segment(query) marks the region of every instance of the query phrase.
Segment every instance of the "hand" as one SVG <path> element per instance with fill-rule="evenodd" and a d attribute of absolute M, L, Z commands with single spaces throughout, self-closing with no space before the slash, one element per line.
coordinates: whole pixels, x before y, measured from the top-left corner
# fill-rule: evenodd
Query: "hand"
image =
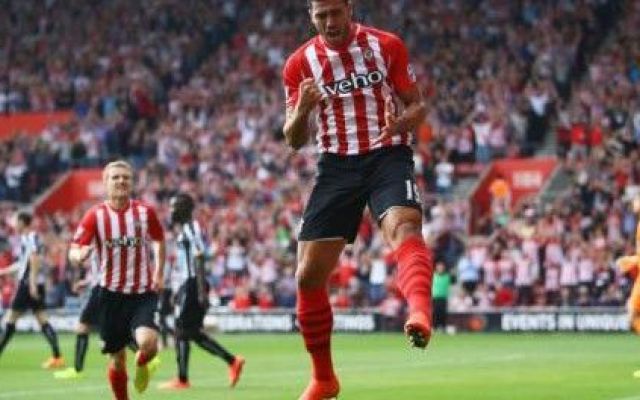
<path fill-rule="evenodd" d="M 391 96 L 387 96 L 385 99 L 385 125 L 382 130 L 380 135 L 372 141 L 371 146 L 377 145 L 399 133 L 398 124 L 396 114 L 395 106 L 393 100 Z"/>
<path fill-rule="evenodd" d="M 91 246 L 81 246 L 79 250 L 79 256 L 81 261 L 83 262 L 87 260 L 91 254 L 93 250 L 93 247 Z"/>
<path fill-rule="evenodd" d="M 29 291 L 30 295 L 32 298 L 37 300 L 40 297 L 37 289 L 37 285 L 33 284 L 30 284 Z"/>
<path fill-rule="evenodd" d="M 77 293 L 81 292 L 88 284 L 89 283 L 84 280 L 82 280 L 74 283 L 72 287 L 72 292 Z"/>
<path fill-rule="evenodd" d="M 297 106 L 298 109 L 305 112 L 309 112 L 319 103 L 322 98 L 322 94 L 315 82 L 313 78 L 306 78 L 300 83 L 299 88 L 299 96 Z"/>

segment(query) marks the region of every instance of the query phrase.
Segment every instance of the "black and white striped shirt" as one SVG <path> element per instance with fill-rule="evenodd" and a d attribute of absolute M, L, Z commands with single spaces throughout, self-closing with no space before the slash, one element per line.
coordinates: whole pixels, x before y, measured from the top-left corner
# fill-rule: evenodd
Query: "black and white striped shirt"
<path fill-rule="evenodd" d="M 203 234 L 198 221 L 190 221 L 182 226 L 181 230 L 176 239 L 176 279 L 179 286 L 185 283 L 187 279 L 196 277 L 196 266 L 195 259 L 197 254 L 201 254 L 205 252 L 205 242 Z"/>
<path fill-rule="evenodd" d="M 20 236 L 20 246 L 17 263 L 18 265 L 18 279 L 23 283 L 28 284 L 30 275 L 30 259 L 33 254 L 42 254 L 42 245 L 37 232 L 32 231 Z M 36 283 L 40 284 L 44 282 L 44 277 L 41 272 L 39 272 Z"/>

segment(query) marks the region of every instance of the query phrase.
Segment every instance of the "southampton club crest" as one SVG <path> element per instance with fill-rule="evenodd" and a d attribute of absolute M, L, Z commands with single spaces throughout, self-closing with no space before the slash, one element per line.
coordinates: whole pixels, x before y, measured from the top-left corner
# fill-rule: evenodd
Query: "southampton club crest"
<path fill-rule="evenodd" d="M 364 57 L 366 61 L 370 61 L 372 60 L 374 56 L 373 51 L 371 48 L 366 48 L 363 53 Z"/>

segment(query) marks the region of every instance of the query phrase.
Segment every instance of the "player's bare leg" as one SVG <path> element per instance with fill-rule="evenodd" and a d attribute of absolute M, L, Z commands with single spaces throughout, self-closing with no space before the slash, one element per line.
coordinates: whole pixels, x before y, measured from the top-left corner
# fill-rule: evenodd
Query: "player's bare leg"
<path fill-rule="evenodd" d="M 126 353 L 124 348 L 116 353 L 110 355 L 110 360 L 108 368 L 108 378 L 114 395 L 116 400 L 128 400 L 127 382 L 128 378 L 126 368 Z"/>
<path fill-rule="evenodd" d="M 158 336 L 156 330 L 146 327 L 138 327 L 135 332 L 135 338 L 139 349 L 136 355 L 136 373 L 134 381 L 134 385 L 137 391 L 141 393 L 147 389 L 152 371 L 149 367 L 148 363 L 156 356 L 158 348 L 157 344 L 158 340 Z"/>
<path fill-rule="evenodd" d="M 298 287 L 297 313 L 299 326 L 307 350 L 311 356 L 313 368 L 312 379 L 304 392 L 299 400 L 317 400 L 335 398 L 339 392 L 339 384 L 332 363 L 330 342 L 333 323 L 333 316 L 327 292 L 327 283 L 330 276 L 346 243 L 344 239 L 333 239 L 304 242 L 300 242 L 298 248 L 298 268 L 296 272 Z"/>
<path fill-rule="evenodd" d="M 409 306 L 409 314 L 403 330 L 414 347 L 425 348 L 431 338 L 432 318 L 431 288 L 433 272 L 433 259 L 431 251 L 426 245 L 422 236 L 422 218 L 421 211 L 410 207 L 394 207 L 389 210 L 382 220 L 382 226 L 384 237 L 395 252 L 398 263 L 397 283 Z"/>

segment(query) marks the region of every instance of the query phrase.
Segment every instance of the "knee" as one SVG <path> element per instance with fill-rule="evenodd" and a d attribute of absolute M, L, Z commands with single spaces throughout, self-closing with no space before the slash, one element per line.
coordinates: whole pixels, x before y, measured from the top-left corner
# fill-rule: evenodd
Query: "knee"
<path fill-rule="evenodd" d="M 116 353 L 111 356 L 111 366 L 114 370 L 121 371 L 126 371 L 126 358 L 125 353 L 123 350 Z"/>
<path fill-rule="evenodd" d="M 88 325 L 84 324 L 85 323 L 81 323 L 77 325 L 76 329 L 76 333 L 82 335 L 89 334 L 89 329 Z"/>
<path fill-rule="evenodd" d="M 296 282 L 298 288 L 307 288 L 311 287 L 314 283 L 313 279 L 311 275 L 308 271 L 308 267 L 305 267 L 303 263 L 299 263 L 298 267 L 295 274 Z"/>
<path fill-rule="evenodd" d="M 412 220 L 403 220 L 394 225 L 388 237 L 390 244 L 393 249 L 397 249 L 406 239 L 413 236 L 417 236 L 422 237 L 422 227 L 420 223 Z"/>
<path fill-rule="evenodd" d="M 150 358 L 154 356 L 157 352 L 158 347 L 157 346 L 157 336 L 155 333 L 151 334 L 151 333 L 146 335 L 138 342 L 139 350 L 143 353 L 149 356 Z"/>
<path fill-rule="evenodd" d="M 394 250 L 405 240 L 409 237 L 414 236 L 422 236 L 422 217 L 420 211 L 413 209 L 403 209 L 391 212 L 383 219 L 382 226 L 385 238 Z"/>
<path fill-rule="evenodd" d="M 323 275 L 319 273 L 321 271 L 314 271 L 314 269 L 311 265 L 307 263 L 301 262 L 298 266 L 295 276 L 296 277 L 297 287 L 300 289 L 312 289 L 322 287 L 326 285 L 327 278 L 323 277 Z"/>

